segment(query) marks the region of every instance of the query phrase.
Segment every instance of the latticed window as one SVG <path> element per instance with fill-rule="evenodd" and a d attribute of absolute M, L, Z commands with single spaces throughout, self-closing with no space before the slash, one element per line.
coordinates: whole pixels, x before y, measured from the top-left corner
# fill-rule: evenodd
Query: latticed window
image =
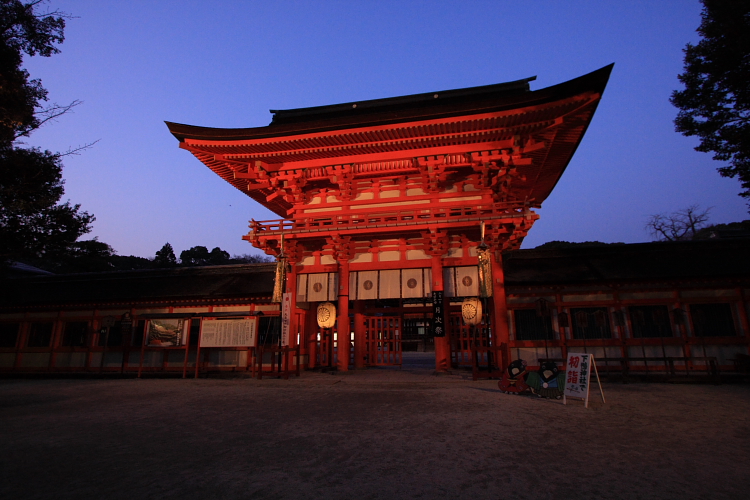
<path fill-rule="evenodd" d="M 62 342 L 62 346 L 79 347 L 85 346 L 88 330 L 88 322 L 85 321 L 81 322 L 66 322 Z"/>
<path fill-rule="evenodd" d="M 516 340 L 550 340 L 554 339 L 554 335 L 551 322 L 550 315 L 540 315 L 536 309 L 520 309 L 514 311 L 515 326 L 516 336 Z"/>
<path fill-rule="evenodd" d="M 658 306 L 632 306 L 628 308 L 630 316 L 632 328 L 632 334 L 634 338 L 654 338 L 669 337 L 673 336 L 670 320 L 669 310 L 667 306 L 656 305 Z"/>
<path fill-rule="evenodd" d="M 735 336 L 737 335 L 733 318 L 730 304 L 726 303 L 717 303 L 715 304 L 690 304 L 689 309 L 694 331 L 696 337 L 708 337 Z"/>
<path fill-rule="evenodd" d="M 49 347 L 51 342 L 53 327 L 53 322 L 35 322 L 31 324 L 28 341 L 28 347 Z"/>
<path fill-rule="evenodd" d="M 98 341 L 98 346 L 102 348 L 105 344 L 109 347 L 115 347 L 123 345 L 122 321 L 118 321 L 114 326 L 109 328 L 105 333 L 100 333 Z"/>
<path fill-rule="evenodd" d="M 20 325 L 20 323 L 0 323 L 0 348 L 11 348 L 16 347 Z"/>
<path fill-rule="evenodd" d="M 261 316 L 259 324 L 259 345 L 268 346 L 275 346 L 279 343 L 281 324 L 279 316 Z"/>
<path fill-rule="evenodd" d="M 140 346 L 143 344 L 144 334 L 146 324 L 146 320 L 139 320 L 133 333 L 131 345 L 136 346 Z"/>
<path fill-rule="evenodd" d="M 603 308 L 575 308 L 571 309 L 571 313 L 573 325 L 573 335 L 575 339 L 607 339 L 612 337 L 609 316 L 607 309 Z"/>

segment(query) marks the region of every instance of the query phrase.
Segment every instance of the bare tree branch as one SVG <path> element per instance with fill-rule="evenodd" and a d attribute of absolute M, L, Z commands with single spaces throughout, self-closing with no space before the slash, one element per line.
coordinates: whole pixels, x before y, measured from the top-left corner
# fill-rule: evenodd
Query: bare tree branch
<path fill-rule="evenodd" d="M 693 204 L 684 209 L 668 214 L 657 214 L 649 216 L 644 228 L 657 240 L 666 241 L 680 241 L 693 239 L 697 232 L 704 227 L 709 219 L 709 214 L 713 207 L 702 209 L 698 204 Z"/>
<path fill-rule="evenodd" d="M 82 145 L 80 145 L 74 148 L 69 148 L 66 152 L 62 153 L 57 153 L 56 157 L 61 158 L 67 156 L 72 156 L 81 154 L 82 152 L 91 148 L 97 143 L 99 142 L 99 138 L 96 141 Z"/>
<path fill-rule="evenodd" d="M 47 122 L 54 121 L 61 116 L 71 111 L 75 107 L 83 103 L 83 101 L 75 100 L 67 105 L 53 104 L 44 108 L 42 108 L 35 113 L 36 119 L 34 124 L 20 130 L 15 134 L 14 141 L 22 137 L 27 137 L 32 132 L 40 128 Z"/>

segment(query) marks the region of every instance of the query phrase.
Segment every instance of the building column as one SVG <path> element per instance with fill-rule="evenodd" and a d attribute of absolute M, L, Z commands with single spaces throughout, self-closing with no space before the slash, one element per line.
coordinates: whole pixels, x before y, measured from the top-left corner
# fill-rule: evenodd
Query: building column
<path fill-rule="evenodd" d="M 500 368 L 504 369 L 508 365 L 510 353 L 509 345 L 510 337 L 510 330 L 508 316 L 507 300 L 504 282 L 504 272 L 501 252 L 499 249 L 494 252 L 495 257 L 492 267 L 493 299 L 492 320 L 492 325 L 493 345 L 500 357 Z"/>
<path fill-rule="evenodd" d="M 338 263 L 339 274 L 338 299 L 337 334 L 337 369 L 342 372 L 348 371 L 350 355 L 351 355 L 351 327 L 349 317 L 349 261 L 351 257 L 350 238 L 334 235 L 327 239 L 329 243 L 333 246 L 334 256 Z"/>
<path fill-rule="evenodd" d="M 444 290 L 442 257 L 447 252 L 448 246 L 448 237 L 446 232 L 439 230 L 436 226 L 432 226 L 429 231 L 423 233 L 425 253 L 431 257 L 432 285 L 432 291 L 443 292 Z M 436 364 L 436 371 L 441 372 L 445 372 L 449 370 L 451 365 L 450 360 L 450 341 L 449 337 L 450 333 L 448 326 L 448 318 L 445 312 L 445 299 L 442 308 L 445 322 L 443 326 L 445 334 L 443 337 L 434 337 L 435 356 Z"/>

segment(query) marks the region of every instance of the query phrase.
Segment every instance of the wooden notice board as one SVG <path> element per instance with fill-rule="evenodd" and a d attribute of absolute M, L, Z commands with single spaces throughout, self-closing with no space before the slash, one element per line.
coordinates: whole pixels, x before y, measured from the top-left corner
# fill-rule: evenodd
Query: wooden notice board
<path fill-rule="evenodd" d="M 256 318 L 251 318 L 247 319 L 235 319 L 231 320 L 223 319 L 204 319 L 201 323 L 200 341 L 198 345 L 202 348 L 217 347 L 254 347 L 256 342 L 256 335 L 257 329 L 256 322 Z"/>

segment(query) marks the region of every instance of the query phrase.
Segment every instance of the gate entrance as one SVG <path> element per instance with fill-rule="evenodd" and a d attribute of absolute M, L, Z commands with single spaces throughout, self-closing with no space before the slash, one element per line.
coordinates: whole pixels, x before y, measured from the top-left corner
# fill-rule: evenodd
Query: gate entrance
<path fill-rule="evenodd" d="M 402 362 L 402 339 L 401 316 L 365 316 L 365 366 L 400 366 Z"/>
<path fill-rule="evenodd" d="M 449 316 L 449 331 L 451 350 L 452 365 L 457 367 L 461 366 L 466 367 L 472 367 L 474 362 L 473 355 L 477 356 L 476 362 L 480 365 L 492 364 L 494 360 L 488 358 L 491 345 L 489 328 L 484 322 L 475 326 L 470 326 L 465 324 L 460 311 L 458 312 L 451 312 Z"/>
<path fill-rule="evenodd" d="M 331 368 L 333 365 L 333 330 L 328 328 L 322 328 L 318 327 L 314 345 L 314 349 L 310 354 L 313 360 L 313 365 L 322 368 Z"/>

